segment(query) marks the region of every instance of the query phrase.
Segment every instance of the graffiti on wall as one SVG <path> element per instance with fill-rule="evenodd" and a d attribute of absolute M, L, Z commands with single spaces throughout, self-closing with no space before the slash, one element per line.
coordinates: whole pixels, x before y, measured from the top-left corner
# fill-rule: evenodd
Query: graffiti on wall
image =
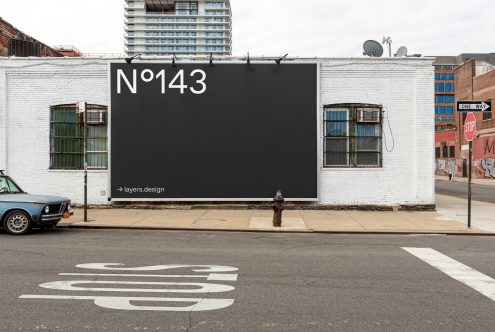
<path fill-rule="evenodd" d="M 484 171 L 485 171 L 485 177 L 488 177 L 495 178 L 495 158 L 486 158 L 481 161 L 481 166 Z"/>
<path fill-rule="evenodd" d="M 441 173 L 454 174 L 455 172 L 456 167 L 456 163 L 455 159 L 437 159 L 437 171 Z"/>

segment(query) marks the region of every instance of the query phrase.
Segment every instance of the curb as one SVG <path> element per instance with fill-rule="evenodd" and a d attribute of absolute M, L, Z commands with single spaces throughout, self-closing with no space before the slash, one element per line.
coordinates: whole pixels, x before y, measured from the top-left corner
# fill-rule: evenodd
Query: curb
<path fill-rule="evenodd" d="M 360 230 L 356 231 L 322 230 L 304 229 L 284 230 L 258 229 L 250 229 L 244 228 L 238 229 L 216 228 L 191 228 L 169 227 L 145 227 L 94 225 L 72 225 L 57 225 L 57 228 L 76 229 L 100 229 L 107 230 L 111 229 L 122 230 L 171 231 L 184 231 L 207 232 L 228 232 L 251 233 L 281 233 L 304 234 L 322 234 L 375 235 L 439 235 L 462 236 L 495 236 L 495 233 L 483 232 L 471 232 L 449 231 L 397 231 L 393 230 L 389 231 L 378 231 L 374 230 L 364 231 Z"/>

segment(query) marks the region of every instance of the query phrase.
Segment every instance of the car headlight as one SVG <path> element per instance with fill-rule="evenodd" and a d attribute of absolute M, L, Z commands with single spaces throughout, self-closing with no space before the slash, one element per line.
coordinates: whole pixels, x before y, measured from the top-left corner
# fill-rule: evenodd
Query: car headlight
<path fill-rule="evenodd" d="M 46 206 L 44 210 L 46 214 L 48 214 L 50 210 L 49 207 L 50 206 Z"/>
<path fill-rule="evenodd" d="M 67 205 L 67 210 L 70 211 L 71 209 L 71 205 L 69 202 Z"/>

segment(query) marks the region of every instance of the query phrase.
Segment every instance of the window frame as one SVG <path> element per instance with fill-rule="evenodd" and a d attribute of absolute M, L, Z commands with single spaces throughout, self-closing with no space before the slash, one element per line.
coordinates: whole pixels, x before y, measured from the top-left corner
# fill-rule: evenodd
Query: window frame
<path fill-rule="evenodd" d="M 322 119 L 323 129 L 322 133 L 323 141 L 322 150 L 323 148 L 323 156 L 322 165 L 324 169 L 350 169 L 383 168 L 383 106 L 375 104 L 343 103 L 345 104 L 331 104 L 323 106 L 323 114 Z M 327 163 L 327 154 L 332 152 L 327 151 L 327 141 L 333 138 L 337 138 L 341 137 L 346 139 L 346 164 L 333 164 Z M 327 113 L 333 110 L 338 111 L 346 110 L 346 136 L 331 136 L 328 132 L 328 125 L 332 120 L 327 120 Z M 374 111 L 378 111 L 379 116 L 378 121 L 362 122 L 358 120 L 358 115 L 360 110 L 367 110 Z M 376 140 L 376 149 L 359 149 L 358 138 L 370 138 Z M 358 126 L 361 124 L 375 125 L 372 130 L 376 134 L 372 136 L 362 136 L 358 135 Z M 377 154 L 377 164 L 360 164 L 358 160 L 361 153 L 361 157 L 366 154 Z M 343 122 L 343 120 L 334 120 L 336 122 Z"/>
<path fill-rule="evenodd" d="M 50 142 L 49 153 L 50 158 L 49 170 L 84 170 L 84 130 L 83 115 L 76 112 L 75 104 L 59 104 L 50 107 L 50 119 L 49 138 Z M 87 146 L 86 157 L 88 165 L 88 170 L 107 170 L 109 161 L 109 138 L 108 107 L 104 105 L 88 104 L 86 113 L 87 119 Z M 68 112 L 61 120 L 56 120 L 56 111 Z M 98 114 L 98 118 L 91 118 L 90 114 Z M 96 129 L 104 126 L 104 130 Z M 64 136 L 60 134 L 60 131 L 64 132 Z M 102 145 L 105 149 L 98 149 Z M 105 135 L 100 135 L 103 130 Z"/>

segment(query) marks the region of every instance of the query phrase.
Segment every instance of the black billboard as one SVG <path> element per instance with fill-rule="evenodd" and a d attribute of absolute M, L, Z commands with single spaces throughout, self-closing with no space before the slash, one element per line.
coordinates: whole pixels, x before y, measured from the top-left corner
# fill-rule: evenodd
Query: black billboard
<path fill-rule="evenodd" d="M 198 63 L 178 64 L 146 62 L 128 64 L 124 62 L 110 64 L 111 88 L 110 134 L 110 192 L 112 200 L 229 200 L 234 201 L 271 199 L 280 188 L 287 199 L 315 200 L 317 196 L 318 145 L 317 104 L 317 87 L 318 73 L 317 64 L 306 63 L 280 64 Z"/>

